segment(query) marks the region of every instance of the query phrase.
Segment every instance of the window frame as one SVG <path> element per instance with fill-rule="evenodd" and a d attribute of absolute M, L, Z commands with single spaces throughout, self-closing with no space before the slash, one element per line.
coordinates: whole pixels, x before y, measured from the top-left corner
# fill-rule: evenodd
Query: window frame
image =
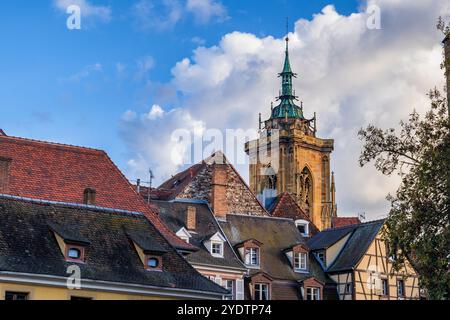
<path fill-rule="evenodd" d="M 298 220 L 296 220 L 295 223 L 297 229 L 300 233 L 303 237 L 309 237 L 310 235 L 309 225 L 310 225 L 309 221 L 300 219 Z M 299 226 L 303 226 L 305 228 L 305 232 L 303 233 L 299 230 L 298 230 Z"/>
<path fill-rule="evenodd" d="M 382 278 L 381 281 L 381 296 L 389 297 L 389 280 L 386 278 Z"/>
<path fill-rule="evenodd" d="M 231 299 L 228 297 L 224 299 L 228 300 L 235 300 L 235 285 L 236 281 L 232 279 L 222 279 L 222 283 L 224 288 L 231 291 Z M 230 282 L 231 284 L 231 289 L 229 286 Z"/>
<path fill-rule="evenodd" d="M 319 287 L 315 287 L 311 286 L 306 288 L 306 300 L 311 301 L 320 301 L 321 299 L 321 290 Z M 310 297 L 314 297 L 314 299 L 310 299 Z M 315 299 L 316 298 L 318 299 Z"/>
<path fill-rule="evenodd" d="M 65 257 L 66 261 L 70 262 L 79 263 L 85 263 L 85 247 L 83 246 L 66 243 L 65 253 Z M 77 258 L 70 257 L 69 254 L 71 250 L 76 250 L 80 252 L 80 256 Z"/>
<path fill-rule="evenodd" d="M 145 268 L 147 271 L 151 271 L 155 272 L 162 271 L 163 267 L 163 261 L 161 256 L 153 255 L 146 255 L 145 258 Z M 158 265 L 155 267 L 150 267 L 149 265 L 149 261 L 154 259 L 158 261 Z"/>
<path fill-rule="evenodd" d="M 30 292 L 26 292 L 12 291 L 6 290 L 4 296 L 5 301 L 26 301 L 30 300 Z M 18 297 L 20 295 L 22 295 L 26 298 L 24 299 L 17 299 L 17 295 Z M 11 295 L 15 298 L 11 299 L 8 299 L 8 295 Z"/>
<path fill-rule="evenodd" d="M 397 297 L 402 298 L 404 298 L 406 296 L 405 291 L 405 281 L 402 279 L 397 279 Z M 401 289 L 401 293 L 400 295 L 400 290 L 398 289 Z M 400 286 L 398 285 L 401 284 Z"/>
<path fill-rule="evenodd" d="M 224 243 L 219 241 L 211 241 L 211 251 L 210 251 L 212 256 L 214 257 L 223 258 L 224 254 Z M 219 251 L 220 251 L 219 253 L 215 253 L 214 250 L 214 246 L 217 245 L 218 245 L 220 249 Z"/>
<path fill-rule="evenodd" d="M 257 282 L 259 283 L 255 283 L 253 287 L 254 293 L 254 297 L 253 297 L 255 301 L 269 301 L 270 299 L 270 284 L 266 283 L 261 283 Z M 262 299 L 262 294 L 263 296 L 264 291 L 266 291 L 266 299 Z M 259 289 L 256 288 L 260 287 L 259 288 Z"/>
<path fill-rule="evenodd" d="M 244 259 L 245 265 L 251 268 L 259 268 L 260 266 L 260 248 L 254 247 L 246 247 L 244 250 Z M 255 256 L 256 262 L 257 263 L 252 263 Z M 248 260 L 247 258 L 248 256 Z"/>
<path fill-rule="evenodd" d="M 294 270 L 297 272 L 308 272 L 308 254 L 304 252 L 294 252 L 293 255 L 294 266 Z M 302 264 L 304 263 L 304 268 L 302 268 Z M 303 257 L 304 259 L 304 260 L 302 259 Z"/>

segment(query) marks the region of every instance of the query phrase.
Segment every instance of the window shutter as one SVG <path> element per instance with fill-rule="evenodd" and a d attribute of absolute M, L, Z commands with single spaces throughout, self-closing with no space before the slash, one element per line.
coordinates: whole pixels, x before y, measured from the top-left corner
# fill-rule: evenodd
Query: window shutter
<path fill-rule="evenodd" d="M 242 279 L 237 279 L 236 282 L 236 300 L 243 300 L 245 299 L 244 294 L 244 280 Z"/>

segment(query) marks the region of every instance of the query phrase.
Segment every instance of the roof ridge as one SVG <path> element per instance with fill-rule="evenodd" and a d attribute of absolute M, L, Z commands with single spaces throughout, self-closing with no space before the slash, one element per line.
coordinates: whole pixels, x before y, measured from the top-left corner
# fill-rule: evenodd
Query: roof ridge
<path fill-rule="evenodd" d="M 231 214 L 227 214 L 227 216 L 234 216 L 241 217 L 256 218 L 265 219 L 280 220 L 289 221 L 293 223 L 295 222 L 292 219 L 288 218 L 280 217 L 268 216 L 250 215 L 246 214 L 242 214 L 230 213 Z"/>
<path fill-rule="evenodd" d="M 16 142 L 22 143 L 35 144 L 50 146 L 63 149 L 70 149 L 73 151 L 84 151 L 90 153 L 102 154 L 106 154 L 105 150 L 88 147 L 68 144 L 60 143 L 49 141 L 34 139 L 19 137 L 3 135 L 0 135 L 0 139 L 12 140 Z"/>

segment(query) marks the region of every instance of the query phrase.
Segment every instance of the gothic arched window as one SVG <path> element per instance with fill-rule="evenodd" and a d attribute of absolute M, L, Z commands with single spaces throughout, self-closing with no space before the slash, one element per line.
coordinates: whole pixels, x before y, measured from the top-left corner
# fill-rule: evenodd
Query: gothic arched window
<path fill-rule="evenodd" d="M 297 177 L 297 182 L 299 193 L 298 191 L 298 196 L 301 206 L 305 213 L 309 214 L 313 205 L 314 198 L 313 189 L 313 180 L 312 175 L 308 167 L 305 167 L 301 173 Z"/>

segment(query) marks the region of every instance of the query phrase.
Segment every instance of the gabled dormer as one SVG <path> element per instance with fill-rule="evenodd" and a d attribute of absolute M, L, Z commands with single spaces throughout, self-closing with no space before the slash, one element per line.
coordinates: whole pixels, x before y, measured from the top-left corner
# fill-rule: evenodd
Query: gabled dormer
<path fill-rule="evenodd" d="M 49 223 L 48 225 L 55 238 L 63 256 L 66 261 L 76 263 L 85 263 L 86 259 L 86 251 L 90 243 L 87 239 L 73 231 L 67 228 L 54 223 Z"/>
<path fill-rule="evenodd" d="M 287 249 L 284 251 L 294 271 L 298 273 L 309 273 L 310 268 L 309 263 L 310 265 L 309 256 L 309 248 L 304 244 L 299 244 Z"/>
<path fill-rule="evenodd" d="M 177 233 L 176 231 L 176 235 L 181 239 L 187 243 L 189 243 L 192 236 L 189 232 L 185 227 L 182 227 Z"/>
<path fill-rule="evenodd" d="M 164 255 L 168 252 L 163 246 L 152 238 L 145 234 L 141 234 L 137 232 L 127 231 L 127 234 L 133 245 L 139 257 L 144 268 L 149 271 L 163 271 L 163 259 Z"/>
<path fill-rule="evenodd" d="M 207 239 L 204 243 L 205 246 L 212 256 L 218 258 L 223 258 L 224 256 L 224 244 L 226 241 L 226 239 L 219 231 L 212 236 Z"/>
<path fill-rule="evenodd" d="M 249 268 L 259 269 L 261 264 L 261 248 L 263 245 L 263 243 L 255 239 L 249 239 L 240 244 L 236 245 L 236 247 L 245 265 Z"/>

